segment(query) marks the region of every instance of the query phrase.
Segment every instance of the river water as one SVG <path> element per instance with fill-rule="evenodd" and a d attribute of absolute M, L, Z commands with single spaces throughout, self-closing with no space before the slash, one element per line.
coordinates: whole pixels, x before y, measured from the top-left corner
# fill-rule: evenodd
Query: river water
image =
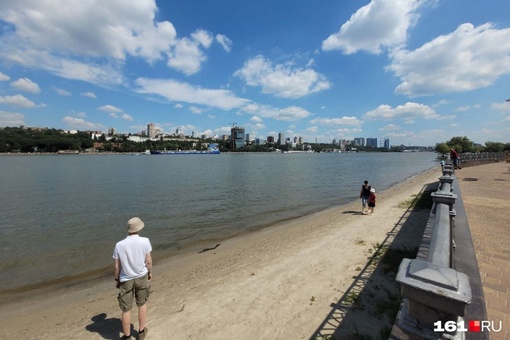
<path fill-rule="evenodd" d="M 77 275 L 92 277 L 101 274 L 114 263 L 111 257 L 115 242 L 125 237 L 127 220 L 134 216 L 140 217 L 146 224 L 143 234 L 151 239 L 154 257 L 170 256 L 200 244 L 213 245 L 220 240 L 264 227 L 285 219 L 293 218 L 357 200 L 362 182 L 366 179 L 378 190 L 382 190 L 438 164 L 435 153 L 334 153 L 318 154 L 228 153 L 217 155 L 92 155 L 0 156 L 0 281 L 2 285 L 0 292 L 63 281 Z"/>

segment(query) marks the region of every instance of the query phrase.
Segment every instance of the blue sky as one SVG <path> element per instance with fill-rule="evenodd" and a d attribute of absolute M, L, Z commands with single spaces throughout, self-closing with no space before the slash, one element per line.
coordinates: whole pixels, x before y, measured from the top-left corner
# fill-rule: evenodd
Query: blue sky
<path fill-rule="evenodd" d="M 105 131 L 114 127 L 120 132 L 138 133 L 152 122 L 164 132 L 171 133 L 180 126 L 186 134 L 196 131 L 210 136 L 228 134 L 232 125 L 243 126 L 252 138 L 274 136 L 281 132 L 287 137 L 301 136 L 306 141 L 330 142 L 334 139 L 352 139 L 356 137 L 389 138 L 392 145 L 433 145 L 456 136 L 466 136 L 476 142 L 510 142 L 510 83 L 510 0 L 318 0 L 264 0 L 250 1 L 228 0 L 65 0 L 18 0 L 0 2 L 0 126 L 26 126 Z"/>

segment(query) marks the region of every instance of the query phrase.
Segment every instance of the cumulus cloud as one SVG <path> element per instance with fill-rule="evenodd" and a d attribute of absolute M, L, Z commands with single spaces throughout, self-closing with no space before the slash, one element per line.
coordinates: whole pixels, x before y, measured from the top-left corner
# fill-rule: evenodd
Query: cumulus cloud
<path fill-rule="evenodd" d="M 262 118 L 261 118 L 257 116 L 254 116 L 250 118 L 250 121 L 253 122 L 257 123 L 261 123 L 263 122 Z"/>
<path fill-rule="evenodd" d="M 310 116 L 310 112 L 303 108 L 295 106 L 289 106 L 289 107 L 279 110 L 274 119 L 278 120 L 287 121 L 293 121 L 302 119 L 307 117 Z"/>
<path fill-rule="evenodd" d="M 7 104 L 28 108 L 34 108 L 38 106 L 33 102 L 23 96 L 18 94 L 19 95 L 7 96 L 0 96 L 0 104 Z"/>
<path fill-rule="evenodd" d="M 355 117 L 343 117 L 339 118 L 317 118 L 310 121 L 311 124 L 318 125 L 328 126 L 335 125 L 351 125 L 358 126 L 362 124 L 362 121 Z"/>
<path fill-rule="evenodd" d="M 63 122 L 67 124 L 71 129 L 84 130 L 100 130 L 105 127 L 103 125 L 90 122 L 87 121 L 82 118 L 78 118 L 67 116 L 63 118 Z"/>
<path fill-rule="evenodd" d="M 402 80 L 395 90 L 396 93 L 411 96 L 421 96 L 452 92 L 462 92 L 490 86 L 501 76 L 510 73 L 510 28 L 499 30 L 494 28 L 492 24 L 488 23 L 474 28 L 472 24 L 462 24 L 452 33 L 440 36 L 413 51 L 405 50 L 398 51 L 393 55 L 392 64 L 387 68 Z"/>
<path fill-rule="evenodd" d="M 95 1 L 67 0 L 64 6 L 60 0 L 26 0 L 5 2 L 1 4 L 0 19 L 14 27 L 0 36 L 0 56 L 4 59 L 27 67 L 44 69 L 63 77 L 88 81 L 95 83 L 118 84 L 123 81 L 120 70 L 128 56 L 137 57 L 151 63 L 164 58 L 176 42 L 176 30 L 170 22 L 166 21 L 159 22 L 154 20 L 157 9 L 155 0 L 115 0 L 104 2 L 99 7 Z"/>
<path fill-rule="evenodd" d="M 139 93 L 160 95 L 170 101 L 185 102 L 191 104 L 196 104 L 219 108 L 225 110 L 229 110 L 241 107 L 248 104 L 249 100 L 237 97 L 235 94 L 228 90 L 218 89 L 206 89 L 190 85 L 186 83 L 181 83 L 173 80 L 159 79 L 138 78 L 136 81 L 138 88 L 134 90 Z"/>
<path fill-rule="evenodd" d="M 124 113 L 121 115 L 122 120 L 123 119 L 129 121 L 133 121 L 134 119 L 131 115 Z"/>
<path fill-rule="evenodd" d="M 38 50 L 49 52 L 56 51 L 71 55 L 87 55 L 91 57 L 108 57 L 124 61 L 127 55 L 138 56 L 151 60 L 160 59 L 163 52 L 168 50 L 170 45 L 174 42 L 177 33 L 170 21 L 155 22 L 154 19 L 157 8 L 154 0 L 116 0 L 104 2 L 99 6 L 94 2 L 84 2 L 80 0 L 68 0 L 64 6 L 59 0 L 26 0 L 4 4 L 1 18 L 17 28 L 9 34 L 14 34 L 16 38 L 20 39 L 18 47 L 27 48 L 28 43 Z"/>
<path fill-rule="evenodd" d="M 389 124 L 379 129 L 381 131 L 392 131 L 398 130 L 402 129 L 398 126 L 394 124 Z"/>
<path fill-rule="evenodd" d="M 0 111 L 0 126 L 9 127 L 16 126 L 25 125 L 24 119 L 24 115 L 19 113 Z"/>
<path fill-rule="evenodd" d="M 381 105 L 375 109 L 367 112 L 364 116 L 365 119 L 373 120 L 378 119 L 406 119 L 406 120 L 419 118 L 424 119 L 439 119 L 441 116 L 436 113 L 432 108 L 426 105 L 412 102 L 408 102 L 403 105 L 400 105 L 394 108 L 388 105 Z"/>
<path fill-rule="evenodd" d="M 98 111 L 99 110 L 106 112 L 113 112 L 118 113 L 123 112 L 123 110 L 112 105 L 105 105 L 98 107 Z"/>
<path fill-rule="evenodd" d="M 493 103 L 491 106 L 492 109 L 498 111 L 506 112 L 510 111 L 510 101 L 505 101 L 507 102 L 499 103 Z"/>
<path fill-rule="evenodd" d="M 244 80 L 248 86 L 258 86 L 262 88 L 262 93 L 273 94 L 278 97 L 291 98 L 299 98 L 309 94 L 329 89 L 331 84 L 324 75 L 320 74 L 310 68 L 304 69 L 296 67 L 291 63 L 273 65 L 272 62 L 262 56 L 258 56 L 247 61 L 241 69 L 237 70 L 234 74 Z"/>
<path fill-rule="evenodd" d="M 55 88 L 53 89 L 57 92 L 56 93 L 62 96 L 71 96 L 71 93 L 69 91 L 59 88 Z"/>
<path fill-rule="evenodd" d="M 383 48 L 392 48 L 406 43 L 408 29 L 415 23 L 418 17 L 416 10 L 420 6 L 425 2 L 422 0 L 373 0 L 367 5 L 362 7 L 351 16 L 349 20 L 342 25 L 339 31 L 331 35 L 321 43 L 324 51 L 337 50 L 341 50 L 346 54 L 350 54 L 355 53 L 361 50 L 377 54 L 381 53 Z"/>
<path fill-rule="evenodd" d="M 10 80 L 10 77 L 6 75 L 1 72 L 0 73 L 0 81 L 6 81 Z"/>
<path fill-rule="evenodd" d="M 86 93 L 81 93 L 80 95 L 85 97 L 94 98 L 94 99 L 98 97 L 93 93 L 91 92 L 84 92 Z"/>
<path fill-rule="evenodd" d="M 11 82 L 11 86 L 21 91 L 32 93 L 36 94 L 41 92 L 41 90 L 39 86 L 31 80 L 27 78 L 19 78 L 18 80 Z"/>
<path fill-rule="evenodd" d="M 305 109 L 297 106 L 290 106 L 282 109 L 278 108 L 268 105 L 264 105 L 256 103 L 250 103 L 240 109 L 240 112 L 248 114 L 253 115 L 252 120 L 262 122 L 261 117 L 284 121 L 296 121 L 305 118 L 309 117 L 311 113 Z"/>
<path fill-rule="evenodd" d="M 168 53 L 169 58 L 168 62 L 168 66 L 180 71 L 187 75 L 191 75 L 197 73 L 200 69 L 202 63 L 207 59 L 201 48 L 209 48 L 213 40 L 212 36 L 209 32 L 202 30 L 198 30 L 191 35 L 191 38 L 185 38 L 178 40 L 173 51 Z"/>
<path fill-rule="evenodd" d="M 217 34 L 215 38 L 217 42 L 221 45 L 226 52 L 230 52 L 232 47 L 233 43 L 227 36 L 221 34 Z"/>

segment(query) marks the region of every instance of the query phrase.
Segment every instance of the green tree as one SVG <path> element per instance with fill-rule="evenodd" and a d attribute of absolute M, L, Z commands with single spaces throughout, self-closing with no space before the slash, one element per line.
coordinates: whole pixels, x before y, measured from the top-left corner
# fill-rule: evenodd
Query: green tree
<path fill-rule="evenodd" d="M 451 147 L 451 148 L 455 148 L 459 153 L 472 152 L 474 151 L 473 142 L 469 140 L 466 136 L 462 136 L 464 137 L 454 137 L 449 141 L 445 143 Z"/>
<path fill-rule="evenodd" d="M 450 146 L 446 143 L 442 142 L 444 143 L 438 143 L 435 148 L 435 151 L 440 154 L 445 154 L 449 153 L 450 149 Z"/>
<path fill-rule="evenodd" d="M 503 152 L 505 148 L 505 144 L 497 142 L 491 142 L 489 141 L 485 143 L 485 152 L 495 152 L 500 153 L 498 152 Z"/>

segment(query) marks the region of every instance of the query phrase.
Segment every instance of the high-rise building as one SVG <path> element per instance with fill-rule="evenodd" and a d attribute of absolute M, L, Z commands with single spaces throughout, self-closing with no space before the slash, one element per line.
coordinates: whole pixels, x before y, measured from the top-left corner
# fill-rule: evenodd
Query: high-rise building
<path fill-rule="evenodd" d="M 360 147 L 364 147 L 365 145 L 365 138 L 361 137 L 359 138 L 354 138 L 354 145 Z"/>
<path fill-rule="evenodd" d="M 147 135 L 149 139 L 154 139 L 156 134 L 155 131 L 155 125 L 153 123 L 149 123 L 147 126 Z"/>
<path fill-rule="evenodd" d="M 281 131 L 278 135 L 278 139 L 277 144 L 280 145 L 284 145 L 285 143 L 285 138 L 284 133 L 281 133 Z"/>
<path fill-rule="evenodd" d="M 378 139 L 376 138 L 367 138 L 366 141 L 366 146 L 368 147 L 372 147 L 377 148 L 378 146 Z"/>
<path fill-rule="evenodd" d="M 231 140 L 232 148 L 235 149 L 241 148 L 245 146 L 245 129 L 242 127 L 235 126 L 231 128 Z"/>

